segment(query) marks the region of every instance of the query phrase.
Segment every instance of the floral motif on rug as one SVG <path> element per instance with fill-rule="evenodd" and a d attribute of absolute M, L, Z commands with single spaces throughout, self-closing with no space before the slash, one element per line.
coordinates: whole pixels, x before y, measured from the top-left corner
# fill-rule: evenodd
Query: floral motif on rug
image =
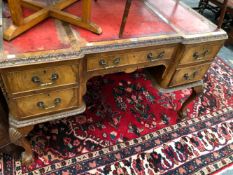
<path fill-rule="evenodd" d="M 218 58 L 212 65 L 205 77 L 204 81 L 205 85 L 204 93 L 194 102 L 189 105 L 186 112 L 187 120 L 177 124 L 177 111 L 190 94 L 190 89 L 168 93 L 161 93 L 154 88 L 151 81 L 144 71 L 139 71 L 129 74 L 122 73 L 100 77 L 96 77 L 90 80 L 87 85 L 87 92 L 85 99 L 88 108 L 84 114 L 59 120 L 37 125 L 29 137 L 32 144 L 35 157 L 35 162 L 28 167 L 22 166 L 21 160 L 16 160 L 9 155 L 4 154 L 0 156 L 0 171 L 4 174 L 195 174 L 209 174 L 226 166 L 232 162 L 233 144 L 233 114 L 231 106 L 233 106 L 233 70 Z"/>

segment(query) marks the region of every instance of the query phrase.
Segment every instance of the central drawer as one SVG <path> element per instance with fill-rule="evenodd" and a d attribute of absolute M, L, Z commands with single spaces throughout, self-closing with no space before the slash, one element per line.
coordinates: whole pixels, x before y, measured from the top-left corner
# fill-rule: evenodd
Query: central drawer
<path fill-rule="evenodd" d="M 72 84 L 76 84 L 78 81 L 78 65 L 63 65 L 59 66 L 55 66 L 42 68 L 29 69 L 17 71 L 5 72 L 2 75 L 3 80 L 6 87 L 6 91 L 13 94 L 15 93 L 22 92 L 38 90 L 52 87 L 63 86 Z"/>
<path fill-rule="evenodd" d="M 112 52 L 96 54 L 91 55 L 87 56 L 87 71 L 91 71 L 100 70 L 119 67 L 124 66 L 128 66 L 137 64 L 146 63 L 164 60 L 169 59 L 171 59 L 176 49 L 176 46 L 169 46 L 165 48 L 149 48 L 133 50 L 128 50 L 116 52 Z"/>
<path fill-rule="evenodd" d="M 40 115 L 53 112 L 57 112 L 63 110 L 78 107 L 79 96 L 78 95 L 78 88 L 70 88 L 72 89 L 67 89 L 63 90 L 55 91 L 28 96 L 18 98 L 9 100 L 10 109 L 10 113 L 16 118 L 21 118 L 21 119 Z"/>

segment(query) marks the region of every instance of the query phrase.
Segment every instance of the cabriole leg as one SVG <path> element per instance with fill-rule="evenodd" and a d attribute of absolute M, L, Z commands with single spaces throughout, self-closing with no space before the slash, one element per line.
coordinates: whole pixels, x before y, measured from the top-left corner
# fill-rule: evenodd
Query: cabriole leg
<path fill-rule="evenodd" d="M 190 104 L 194 99 L 195 101 L 195 98 L 199 96 L 203 91 L 203 86 L 201 85 L 199 86 L 197 86 L 192 88 L 192 92 L 190 96 L 188 98 L 182 105 L 179 111 L 178 112 L 179 120 L 183 120 L 185 118 L 184 113 L 185 110 L 189 103 Z"/>
<path fill-rule="evenodd" d="M 22 160 L 23 164 L 30 164 L 33 160 L 33 154 L 32 150 L 31 145 L 27 139 L 25 138 L 28 134 L 33 128 L 35 126 L 29 126 L 21 128 L 17 128 L 10 126 L 9 129 L 9 135 L 11 142 L 15 144 L 16 145 L 23 147 L 25 151 L 22 154 Z"/>

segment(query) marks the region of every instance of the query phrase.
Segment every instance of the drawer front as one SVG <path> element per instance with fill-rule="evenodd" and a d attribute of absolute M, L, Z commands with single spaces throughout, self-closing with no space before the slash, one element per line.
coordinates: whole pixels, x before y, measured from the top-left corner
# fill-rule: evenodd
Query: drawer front
<path fill-rule="evenodd" d="M 217 54 L 222 45 L 220 42 L 220 44 L 215 43 L 217 44 L 207 45 L 209 44 L 203 45 L 198 45 L 200 46 L 193 45 L 195 46 L 187 46 L 185 49 L 184 54 L 180 62 L 181 66 L 183 64 L 187 64 L 196 62 L 205 61 L 209 61 L 213 59 Z"/>
<path fill-rule="evenodd" d="M 142 63 L 158 61 L 167 59 L 171 59 L 176 49 L 176 48 L 174 45 L 173 47 L 169 47 L 156 49 L 143 51 L 137 52 L 133 52 L 128 54 L 129 58 L 129 63 L 131 64 L 136 63 Z"/>
<path fill-rule="evenodd" d="M 144 63 L 152 62 L 167 59 L 171 59 L 176 49 L 176 47 L 174 46 L 170 46 L 170 47 L 154 49 L 149 48 L 147 49 L 140 49 L 141 51 L 138 50 L 134 51 L 125 51 L 125 53 L 120 53 L 122 52 L 116 53 L 111 53 L 111 52 L 103 54 L 98 54 L 87 57 L 87 71 L 91 71 L 98 70 L 106 69 L 123 66 L 129 65 L 133 65 L 137 64 Z"/>
<path fill-rule="evenodd" d="M 28 70 L 20 71 L 7 72 L 3 74 L 3 80 L 5 84 L 7 92 L 10 93 L 15 93 L 29 91 L 38 90 L 51 87 L 75 84 L 78 82 L 78 65 L 64 65 L 60 66 L 43 68 L 32 69 Z"/>
<path fill-rule="evenodd" d="M 69 89 L 57 91 L 50 92 L 48 93 L 40 94 L 29 96 L 13 99 L 10 100 L 10 111 L 13 116 L 17 118 L 26 118 L 34 116 L 48 113 L 55 112 L 62 110 L 69 109 L 73 107 L 77 107 L 78 105 L 78 89 L 76 88 L 72 88 L 74 89 Z"/>
<path fill-rule="evenodd" d="M 117 54 L 111 54 L 107 55 L 103 54 L 99 54 L 89 57 L 87 57 L 87 71 L 92 71 L 106 69 L 122 66 L 127 65 L 128 63 L 128 56 L 127 54 L 123 54 L 119 53 L 120 54 L 115 53 Z"/>
<path fill-rule="evenodd" d="M 189 83 L 204 79 L 203 78 L 203 77 L 209 68 L 210 66 L 210 64 L 202 64 L 202 65 L 190 67 L 187 68 L 177 69 L 173 78 L 170 84 L 170 87 Z"/>

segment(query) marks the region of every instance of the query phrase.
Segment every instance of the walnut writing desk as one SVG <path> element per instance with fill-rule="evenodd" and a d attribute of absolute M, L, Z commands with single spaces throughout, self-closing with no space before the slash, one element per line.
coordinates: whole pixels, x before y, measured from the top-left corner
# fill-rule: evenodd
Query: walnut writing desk
<path fill-rule="evenodd" d="M 97 35 L 78 27 L 69 25 L 53 19 L 48 19 L 15 39 L 11 41 L 4 41 L 3 55 L 0 62 L 1 87 L 9 107 L 10 137 L 12 142 L 25 148 L 22 158 L 24 162 L 30 162 L 33 158 L 31 147 L 25 137 L 33 128 L 35 124 L 75 115 L 85 111 L 85 105 L 83 98 L 86 91 L 86 83 L 91 77 L 118 72 L 132 72 L 139 68 L 149 67 L 160 86 L 164 89 L 172 90 L 172 89 L 192 87 L 194 91 L 178 112 L 181 117 L 185 106 L 202 90 L 201 80 L 227 37 L 226 33 L 182 3 L 172 0 L 143 0 L 133 0 L 122 39 L 118 38 L 119 29 L 124 9 L 125 1 L 101 0 L 92 4 L 92 18 L 103 30 L 102 35 Z M 82 4 L 78 2 L 64 10 L 75 15 L 80 16 Z M 10 20 L 4 20 L 4 26 L 10 25 Z M 24 10 L 25 15 L 31 15 L 30 11 Z"/>

